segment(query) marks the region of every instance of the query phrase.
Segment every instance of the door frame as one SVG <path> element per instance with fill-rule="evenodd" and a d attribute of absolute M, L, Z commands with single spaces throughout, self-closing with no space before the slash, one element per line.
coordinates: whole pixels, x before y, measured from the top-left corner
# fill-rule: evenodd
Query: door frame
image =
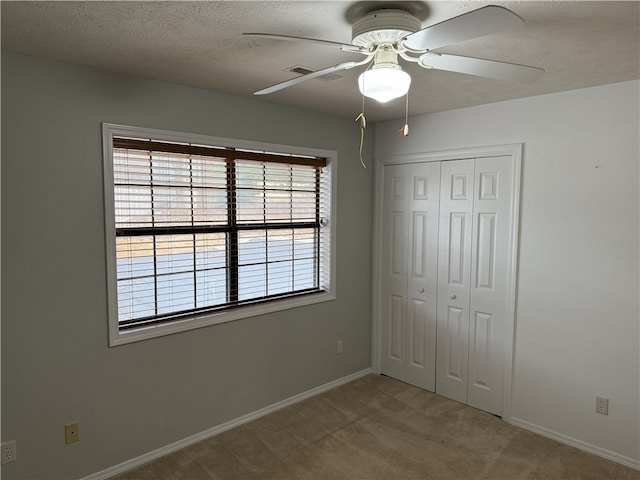
<path fill-rule="evenodd" d="M 391 155 L 376 159 L 376 166 L 374 174 L 374 227 L 372 295 L 372 366 L 375 373 L 381 373 L 381 317 L 380 310 L 381 296 L 380 291 L 382 247 L 382 222 L 384 187 L 384 167 L 390 165 L 483 158 L 484 157 L 509 156 L 513 164 L 513 193 L 511 209 L 512 215 L 509 248 L 507 296 L 508 300 L 508 313 L 505 327 L 505 341 L 502 420 L 511 423 L 511 405 L 513 368 L 515 349 L 515 327 L 519 241 L 520 191 L 521 184 L 522 144 L 508 144 L 502 145 L 468 148 L 444 151 L 396 155 Z"/>

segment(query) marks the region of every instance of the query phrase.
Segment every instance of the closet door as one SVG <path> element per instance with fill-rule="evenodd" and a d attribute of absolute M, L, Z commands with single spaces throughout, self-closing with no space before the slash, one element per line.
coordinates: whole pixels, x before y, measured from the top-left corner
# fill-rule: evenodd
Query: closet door
<path fill-rule="evenodd" d="M 436 393 L 498 415 L 502 414 L 503 385 L 506 343 L 506 325 L 508 312 L 509 276 L 509 259 L 511 255 L 511 228 L 513 220 L 513 165 L 510 157 L 479 158 L 481 159 L 443 162 L 440 211 L 438 312 L 437 317 L 437 368 Z"/>
<path fill-rule="evenodd" d="M 512 244 L 510 239 L 514 190 L 512 170 L 513 164 L 509 156 L 476 159 L 474 189 L 475 193 L 472 241 L 471 283 L 470 306 L 468 404 L 497 415 L 502 415 L 505 342 L 512 342 L 506 336 L 509 286 L 510 280 L 508 267 Z"/>
<path fill-rule="evenodd" d="M 514 263 L 517 231 L 518 179 L 513 173 L 519 172 L 520 160 L 511 153 L 501 156 L 384 166 L 380 276 L 379 303 L 381 372 L 388 375 L 455 400 L 498 415 L 503 414 L 505 372 L 509 372 L 512 353 Z"/>
<path fill-rule="evenodd" d="M 440 163 L 416 164 L 386 166 L 384 174 L 381 298 L 381 365 L 383 373 L 431 391 L 435 389 L 437 258 Z"/>
<path fill-rule="evenodd" d="M 467 403 L 469 317 L 471 266 L 474 175 L 475 160 L 463 160 L 447 161 L 442 163 L 438 253 L 437 339 L 436 393 L 463 403 Z"/>

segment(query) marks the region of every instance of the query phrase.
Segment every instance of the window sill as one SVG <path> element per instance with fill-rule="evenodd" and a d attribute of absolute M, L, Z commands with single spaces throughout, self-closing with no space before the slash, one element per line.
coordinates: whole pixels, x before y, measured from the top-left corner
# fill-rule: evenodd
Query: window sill
<path fill-rule="evenodd" d="M 333 300 L 337 297 L 331 292 L 319 292 L 279 300 L 240 307 L 215 313 L 208 313 L 198 316 L 190 317 L 167 323 L 146 326 L 128 330 L 122 330 L 112 327 L 110 334 L 110 347 L 122 345 L 168 335 L 243 319 L 289 309 L 302 307 Z"/>

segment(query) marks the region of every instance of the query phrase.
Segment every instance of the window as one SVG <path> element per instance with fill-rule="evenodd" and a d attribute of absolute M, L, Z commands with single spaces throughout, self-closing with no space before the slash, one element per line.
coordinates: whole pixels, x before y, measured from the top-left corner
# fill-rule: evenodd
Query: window
<path fill-rule="evenodd" d="M 106 224 L 108 253 L 110 340 L 113 345 L 332 299 L 333 260 L 330 222 L 332 197 L 331 172 L 336 156 L 333 152 L 270 145 L 105 124 L 103 128 L 104 148 Z"/>

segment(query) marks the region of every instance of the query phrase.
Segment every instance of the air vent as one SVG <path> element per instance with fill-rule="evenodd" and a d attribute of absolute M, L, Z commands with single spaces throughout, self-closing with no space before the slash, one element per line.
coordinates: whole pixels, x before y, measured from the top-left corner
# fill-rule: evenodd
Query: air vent
<path fill-rule="evenodd" d="M 304 75 L 315 72 L 313 70 L 308 68 L 300 65 L 296 65 L 288 68 L 286 70 L 302 75 Z M 316 78 L 329 81 L 334 80 L 341 78 L 341 76 L 333 73 L 329 73 Z"/>

